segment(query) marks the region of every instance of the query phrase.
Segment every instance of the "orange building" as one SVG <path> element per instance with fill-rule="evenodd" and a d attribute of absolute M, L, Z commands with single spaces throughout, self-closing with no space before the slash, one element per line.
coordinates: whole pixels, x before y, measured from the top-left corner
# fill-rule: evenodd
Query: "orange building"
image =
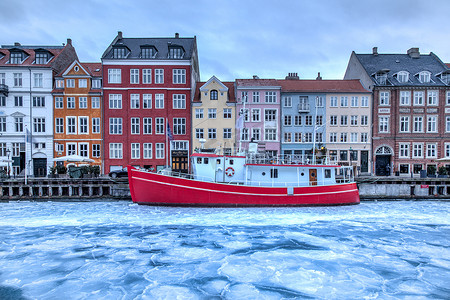
<path fill-rule="evenodd" d="M 55 77 L 55 86 L 53 90 L 54 104 L 54 155 L 55 159 L 62 156 L 71 155 L 78 155 L 95 160 L 92 164 L 101 166 L 102 162 L 102 80 L 101 63 L 81 63 L 76 59 L 71 65 Z"/>

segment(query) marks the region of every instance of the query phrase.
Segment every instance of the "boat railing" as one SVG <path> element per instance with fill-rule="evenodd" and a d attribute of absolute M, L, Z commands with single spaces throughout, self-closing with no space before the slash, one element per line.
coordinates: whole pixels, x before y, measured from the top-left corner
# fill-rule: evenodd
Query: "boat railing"
<path fill-rule="evenodd" d="M 190 179 L 201 181 L 207 181 L 212 182 L 215 180 L 211 177 L 207 176 L 202 176 L 189 173 L 179 172 L 173 171 L 169 169 L 163 169 L 156 172 L 159 174 L 168 176 L 181 178 Z"/>
<path fill-rule="evenodd" d="M 284 155 L 270 156 L 264 153 L 247 153 L 246 158 L 247 156 L 247 163 L 252 164 L 284 164 L 288 165 L 293 164 L 312 165 L 310 164 L 319 165 L 324 165 L 337 164 L 337 161 L 331 160 L 329 156 L 319 157 L 314 158 L 311 153 L 311 155 L 305 154 L 307 155 Z"/>

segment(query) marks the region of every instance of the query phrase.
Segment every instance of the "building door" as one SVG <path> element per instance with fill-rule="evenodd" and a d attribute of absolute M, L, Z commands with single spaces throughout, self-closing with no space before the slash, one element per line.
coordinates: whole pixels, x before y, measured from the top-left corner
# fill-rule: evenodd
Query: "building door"
<path fill-rule="evenodd" d="M 375 175 L 378 176 L 389 176 L 391 171 L 390 168 L 391 155 L 377 155 L 376 158 Z"/>
<path fill-rule="evenodd" d="M 33 160 L 34 172 L 34 176 L 37 177 L 45 177 L 47 174 L 47 159 L 45 158 L 34 158 Z"/>
<path fill-rule="evenodd" d="M 368 167 L 368 151 L 361 151 L 361 162 L 360 160 L 361 172 L 363 173 L 367 173 L 369 168 Z"/>
<path fill-rule="evenodd" d="M 309 169 L 309 175 L 310 185 L 315 186 L 317 185 L 317 169 Z"/>
<path fill-rule="evenodd" d="M 188 151 L 186 150 L 175 150 L 173 151 L 172 152 L 172 172 L 188 173 Z"/>

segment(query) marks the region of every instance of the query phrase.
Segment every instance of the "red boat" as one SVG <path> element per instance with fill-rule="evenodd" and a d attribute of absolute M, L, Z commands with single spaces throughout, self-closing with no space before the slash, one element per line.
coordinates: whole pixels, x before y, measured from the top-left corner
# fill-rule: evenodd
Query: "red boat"
<path fill-rule="evenodd" d="M 128 171 L 130 189 L 133 202 L 150 205 L 195 206 L 305 206 L 328 205 L 345 205 L 356 204 L 360 202 L 358 189 L 352 175 L 351 167 L 342 167 L 335 165 L 313 165 L 273 160 L 268 163 L 261 163 L 244 156 L 228 156 L 209 153 L 196 153 L 191 156 L 191 164 L 193 168 L 193 174 L 175 174 L 167 169 L 156 173 L 128 166 Z"/>

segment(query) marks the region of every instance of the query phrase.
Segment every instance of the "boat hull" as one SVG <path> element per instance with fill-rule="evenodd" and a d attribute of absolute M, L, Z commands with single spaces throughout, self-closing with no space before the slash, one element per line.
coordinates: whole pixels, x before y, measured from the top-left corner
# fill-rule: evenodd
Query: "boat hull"
<path fill-rule="evenodd" d="M 358 204 L 360 200 L 356 183 L 341 184 L 322 186 L 296 187 L 292 188 L 282 187 L 262 187 L 215 183 L 169 176 L 141 171 L 131 168 L 128 171 L 130 190 L 133 202 L 140 204 L 153 205 L 192 206 L 308 206 L 331 205 L 345 205 Z"/>

